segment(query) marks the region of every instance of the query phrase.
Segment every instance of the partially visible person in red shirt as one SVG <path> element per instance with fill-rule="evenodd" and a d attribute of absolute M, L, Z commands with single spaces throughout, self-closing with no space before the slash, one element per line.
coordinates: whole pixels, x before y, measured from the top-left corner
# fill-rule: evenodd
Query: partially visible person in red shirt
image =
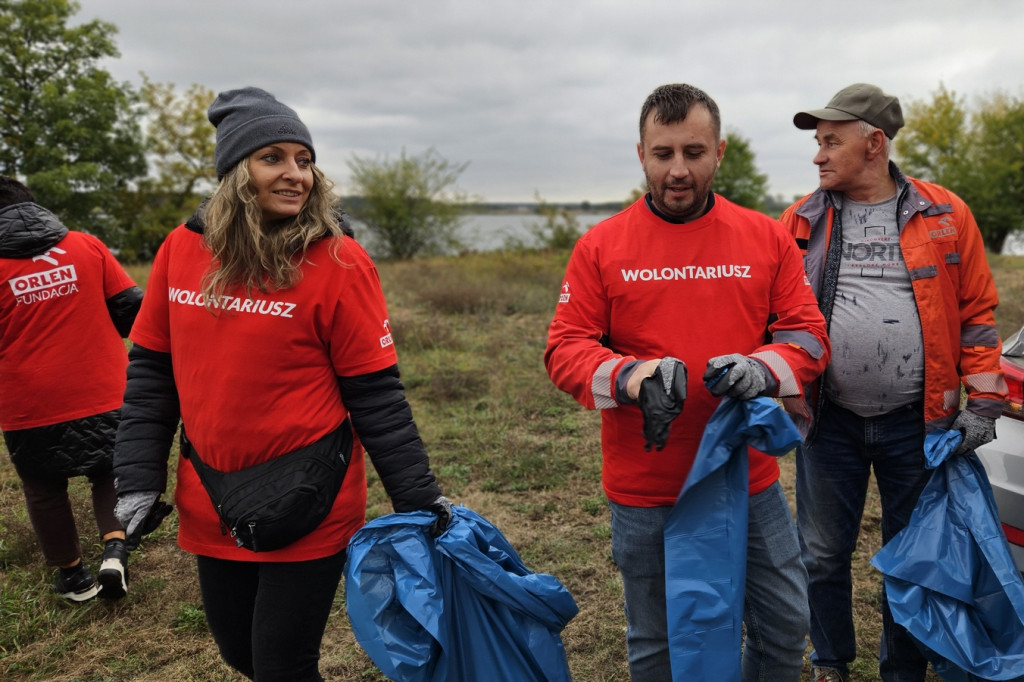
<path fill-rule="evenodd" d="M 55 580 L 56 593 L 77 603 L 97 597 L 117 599 L 127 592 L 127 552 L 124 529 L 113 514 L 116 499 L 112 469 L 113 448 L 125 383 L 126 353 L 123 337 L 127 337 L 142 301 L 142 293 L 103 243 L 91 235 L 68 230 L 54 214 L 37 204 L 31 190 L 14 178 L 0 175 L 0 277 L 7 285 L 0 287 L 0 428 L 25 494 L 28 514 L 47 564 L 59 568 Z M 97 580 L 83 561 L 81 544 L 68 493 L 68 478 L 85 475 L 90 481 L 94 514 L 104 548 Z"/>

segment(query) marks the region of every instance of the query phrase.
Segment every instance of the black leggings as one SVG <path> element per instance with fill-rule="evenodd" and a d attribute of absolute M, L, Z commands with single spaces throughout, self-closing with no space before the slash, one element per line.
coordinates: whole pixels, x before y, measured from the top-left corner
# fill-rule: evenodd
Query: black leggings
<path fill-rule="evenodd" d="M 221 655 L 228 664 L 256 682 L 298 681 L 322 681 L 318 666 L 321 641 L 343 571 L 345 550 L 323 559 L 297 562 L 243 562 L 197 556 L 198 574 L 206 618 Z"/>

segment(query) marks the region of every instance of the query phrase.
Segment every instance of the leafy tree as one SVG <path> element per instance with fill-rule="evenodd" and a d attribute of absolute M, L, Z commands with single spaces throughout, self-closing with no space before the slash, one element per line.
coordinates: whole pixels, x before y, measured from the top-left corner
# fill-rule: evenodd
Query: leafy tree
<path fill-rule="evenodd" d="M 777 194 L 771 195 L 766 195 L 764 199 L 763 212 L 775 218 L 779 218 L 786 208 L 804 196 L 803 194 L 797 194 L 787 200 L 782 194 Z"/>
<path fill-rule="evenodd" d="M 632 189 L 623 203 L 622 207 L 627 208 L 646 194 L 650 190 L 645 179 L 638 187 Z"/>
<path fill-rule="evenodd" d="M 1000 92 L 980 99 L 974 111 L 969 111 L 963 99 L 941 85 L 930 102 L 912 101 L 906 107 L 906 127 L 895 140 L 897 161 L 907 175 L 938 183 L 956 193 L 968 203 L 977 221 L 987 248 L 996 253 L 1001 252 L 1007 236 L 1024 228 L 1024 102 Z"/>
<path fill-rule="evenodd" d="M 120 232 L 114 218 L 127 183 L 146 172 L 138 125 L 133 114 L 134 94 L 129 85 L 115 83 L 109 73 L 96 66 L 101 59 L 119 56 L 113 40 L 116 29 L 112 24 L 96 20 L 69 28 L 68 22 L 81 6 L 70 0 L 0 0 L 0 172 L 25 179 L 40 201 L 74 227 L 92 232 L 116 246 L 120 241 Z"/>
<path fill-rule="evenodd" d="M 218 184 L 213 163 L 215 147 L 215 129 L 207 119 L 207 109 L 216 96 L 211 89 L 194 83 L 179 97 L 175 92 L 175 84 L 152 83 L 143 73 L 142 100 L 146 108 L 147 120 L 145 144 L 156 171 L 155 187 L 159 190 L 191 199 L 197 194 L 206 194 Z"/>
<path fill-rule="evenodd" d="M 909 102 L 905 108 L 905 127 L 895 138 L 894 145 L 901 169 L 908 175 L 932 181 L 952 190 L 963 182 L 965 171 L 969 167 L 968 152 L 971 146 L 968 116 L 963 99 L 941 85 L 931 102 L 917 101 Z"/>
<path fill-rule="evenodd" d="M 145 130 L 144 145 L 152 166 L 151 174 L 138 182 L 137 191 L 125 198 L 124 207 L 128 216 L 134 216 L 132 231 L 126 235 L 121 256 L 126 259 L 150 259 L 170 230 L 188 218 L 203 197 L 217 185 L 216 172 L 214 168 L 215 130 L 206 117 L 206 110 L 215 97 L 214 91 L 194 83 L 183 93 L 177 94 L 174 84 L 153 83 L 143 73 L 143 85 L 140 92 Z"/>
<path fill-rule="evenodd" d="M 763 210 L 767 193 L 768 176 L 757 171 L 755 157 L 748 140 L 737 133 L 729 131 L 726 135 L 726 150 L 720 166 L 714 179 L 713 188 L 715 192 L 740 205 L 757 210 Z"/>
<path fill-rule="evenodd" d="M 455 183 L 469 163 L 455 164 L 445 159 L 432 147 L 418 155 L 408 155 L 404 148 L 397 159 L 384 158 L 368 159 L 353 155 L 348 164 L 352 172 L 351 180 L 360 199 L 352 208 L 353 216 L 365 224 L 383 258 L 409 259 L 419 255 L 437 255 L 461 246 L 455 235 L 461 221 L 460 205 L 466 201 L 465 195 L 456 189 Z"/>
<path fill-rule="evenodd" d="M 973 151 L 974 172 L 969 175 L 974 185 L 964 191 L 964 197 L 969 203 L 988 247 L 996 253 L 1001 253 L 1007 237 L 1011 234 L 1024 228 L 1024 101 L 997 94 L 987 100 L 974 117 L 976 125 L 976 144 Z"/>
<path fill-rule="evenodd" d="M 535 196 L 537 203 L 537 212 L 541 218 L 540 222 L 536 222 L 530 226 L 530 231 L 541 247 L 557 250 L 571 250 L 577 240 L 583 234 L 578 218 L 568 210 L 548 203 L 537 192 Z"/>

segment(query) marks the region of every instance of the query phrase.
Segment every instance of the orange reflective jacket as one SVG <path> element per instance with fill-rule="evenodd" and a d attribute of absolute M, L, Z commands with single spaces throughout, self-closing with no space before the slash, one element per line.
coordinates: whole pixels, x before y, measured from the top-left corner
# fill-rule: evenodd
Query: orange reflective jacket
<path fill-rule="evenodd" d="M 938 185 L 906 177 L 892 162 L 889 169 L 898 187 L 897 218 L 900 230 L 900 246 L 911 280 L 922 328 L 925 362 L 924 394 L 923 399 L 926 430 L 949 426 L 960 406 L 961 384 L 967 388 L 967 409 L 994 418 L 999 416 L 1007 388 L 999 365 L 1000 343 L 993 314 L 999 300 L 977 224 L 968 206 L 956 195 Z M 825 283 L 826 261 L 835 216 L 841 205 L 842 195 L 819 189 L 790 206 L 779 219 L 794 235 L 804 256 L 805 271 L 818 298 Z M 810 399 L 812 408 L 819 402 L 820 378 Z M 831 310 L 822 310 L 827 321 L 831 319 Z M 834 278 L 838 276 L 838 268 L 828 268 Z"/>

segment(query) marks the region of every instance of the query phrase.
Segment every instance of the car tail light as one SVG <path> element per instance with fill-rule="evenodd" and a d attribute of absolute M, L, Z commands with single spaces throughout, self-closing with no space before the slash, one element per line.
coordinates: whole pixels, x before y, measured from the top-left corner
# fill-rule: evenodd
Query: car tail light
<path fill-rule="evenodd" d="M 1004 355 L 1001 359 L 1001 364 L 1005 377 L 1008 389 L 1008 393 L 1003 410 L 1004 415 L 1017 419 L 1024 419 L 1024 372 L 1024 368 L 1016 360 Z"/>
<path fill-rule="evenodd" d="M 1024 546 L 1024 530 L 1018 529 L 1003 522 L 1002 527 L 1008 541 L 1012 544 L 1020 546 Z"/>

